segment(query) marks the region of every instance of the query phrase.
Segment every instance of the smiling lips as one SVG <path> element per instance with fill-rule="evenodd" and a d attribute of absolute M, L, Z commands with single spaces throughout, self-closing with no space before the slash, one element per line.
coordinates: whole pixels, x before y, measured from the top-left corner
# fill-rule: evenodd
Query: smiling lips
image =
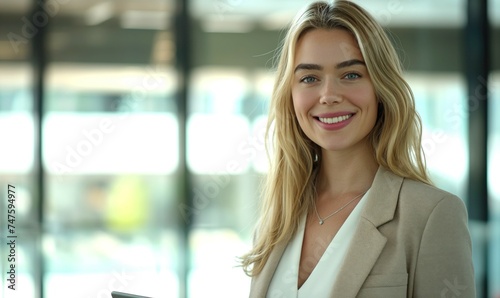
<path fill-rule="evenodd" d="M 347 113 L 343 113 L 327 114 L 323 114 L 315 116 L 314 119 L 316 119 L 317 123 L 324 129 L 329 130 L 336 130 L 341 129 L 346 126 L 351 122 L 352 118 L 355 114 L 356 113 Z"/>
<path fill-rule="evenodd" d="M 351 114 L 347 114 L 349 115 L 346 115 L 335 117 L 328 118 L 318 117 L 319 121 L 320 121 L 323 123 L 329 124 L 333 124 L 338 123 L 344 121 L 348 119 L 353 115 Z"/>

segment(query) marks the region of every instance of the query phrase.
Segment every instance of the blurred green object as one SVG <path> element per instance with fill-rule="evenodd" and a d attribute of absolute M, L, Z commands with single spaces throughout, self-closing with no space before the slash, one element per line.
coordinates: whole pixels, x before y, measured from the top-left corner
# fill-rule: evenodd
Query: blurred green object
<path fill-rule="evenodd" d="M 147 188 L 140 176 L 132 175 L 126 175 L 122 176 L 118 176 L 115 181 L 111 185 L 107 200 L 105 216 L 106 226 L 113 231 L 125 233 L 133 232 L 144 227 L 147 222 L 149 202 L 147 192 Z"/>

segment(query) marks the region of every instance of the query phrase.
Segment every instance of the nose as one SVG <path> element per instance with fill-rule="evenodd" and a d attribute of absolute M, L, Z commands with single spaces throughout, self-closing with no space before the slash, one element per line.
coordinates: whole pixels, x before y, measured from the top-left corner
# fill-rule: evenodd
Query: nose
<path fill-rule="evenodd" d="M 340 103 L 343 99 L 342 95 L 340 94 L 338 86 L 335 86 L 335 82 L 331 79 L 329 80 L 325 80 L 323 85 L 321 89 L 320 98 L 320 103 L 323 104 L 330 105 L 338 103 Z"/>

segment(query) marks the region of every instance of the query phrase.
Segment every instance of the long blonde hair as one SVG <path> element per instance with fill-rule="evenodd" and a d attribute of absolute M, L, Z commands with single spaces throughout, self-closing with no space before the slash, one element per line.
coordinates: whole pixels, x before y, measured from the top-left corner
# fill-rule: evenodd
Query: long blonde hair
<path fill-rule="evenodd" d="M 291 93 L 294 59 L 297 41 L 306 32 L 313 29 L 345 29 L 354 36 L 363 56 L 372 81 L 379 104 L 377 121 L 369 137 L 373 146 L 373 153 L 379 165 L 388 169 L 397 175 L 432 184 L 427 174 L 421 144 L 421 121 L 416 111 L 412 91 L 402 76 L 402 70 L 398 56 L 382 27 L 363 9 L 354 3 L 344 0 L 340 0 L 333 3 L 319 2 L 312 3 L 294 19 L 283 42 L 277 68 L 276 79 L 272 96 L 267 133 L 272 141 L 267 147 L 272 146 L 273 156 L 263 192 L 263 201 L 261 215 L 256 229 L 253 249 L 242 257 L 242 267 L 249 276 L 260 274 L 273 248 L 280 242 L 290 240 L 297 229 L 300 217 L 308 210 L 315 197 L 314 183 L 318 170 L 316 159 L 321 159 L 321 151 L 317 145 L 307 138 L 301 129 L 295 116 Z"/>

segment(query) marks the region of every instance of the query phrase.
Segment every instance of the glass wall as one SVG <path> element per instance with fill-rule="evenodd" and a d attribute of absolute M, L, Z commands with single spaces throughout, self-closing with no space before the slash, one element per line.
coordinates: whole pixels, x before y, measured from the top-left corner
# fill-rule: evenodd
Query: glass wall
<path fill-rule="evenodd" d="M 498 67 L 492 74 L 490 79 L 489 106 L 489 123 L 490 127 L 489 142 L 489 174 L 488 172 L 490 197 L 489 201 L 490 211 L 490 229 L 489 238 L 490 242 L 489 249 L 490 264 L 489 271 L 489 280 L 491 284 L 490 297 L 498 297 L 500 294 L 500 208 L 500 184 L 497 182 L 500 181 L 500 120 L 497 114 L 500 109 L 500 70 Z M 497 37 L 496 42 L 498 46 L 500 41 Z"/>
<path fill-rule="evenodd" d="M 0 264 L 0 297 L 6 297 L 14 291 L 21 297 L 35 297 L 37 290 L 40 286 L 36 277 L 38 267 L 29 265 L 37 263 L 38 256 L 37 252 L 39 240 L 37 212 L 38 201 L 34 176 L 35 120 L 33 112 L 33 97 L 32 92 L 33 76 L 29 61 L 31 50 L 27 42 L 34 34 L 27 25 L 30 21 L 26 18 L 19 17 L 27 15 L 31 4 L 28 0 L 22 1 L 9 1 L 0 3 L 0 80 L 0 138 L 1 142 L 0 151 L 0 211 L 0 236 L 2 244 L 0 248 L 1 259 Z M 6 10 L 15 12 L 18 17 L 14 17 L 1 13 Z"/>
<path fill-rule="evenodd" d="M 176 75 L 173 66 L 173 51 L 170 19 L 174 7 L 169 1 L 105 1 L 81 2 L 72 1 L 61 7 L 58 14 L 54 16 L 47 38 L 48 55 L 49 59 L 46 74 L 46 106 L 43 125 L 43 159 L 47 177 L 44 209 L 46 230 L 42 241 L 46 262 L 45 281 L 45 297 L 74 297 L 74 289 L 79 288 L 79 297 L 108 297 L 111 290 L 135 293 L 156 297 L 179 296 L 178 262 L 179 249 L 176 172 L 178 167 L 178 122 L 175 103 Z"/>
<path fill-rule="evenodd" d="M 489 19 L 492 27 L 491 40 L 491 65 L 492 67 L 489 79 L 489 109 L 488 107 L 489 127 L 488 169 L 489 203 L 490 212 L 489 253 L 490 265 L 488 269 L 488 279 L 490 283 L 489 297 L 500 297 L 500 196 L 500 118 L 497 116 L 500 111 L 500 54 L 500 15 L 500 1 L 491 0 L 488 2 L 489 8 Z"/>
<path fill-rule="evenodd" d="M 156 297 L 182 297 L 186 286 L 189 297 L 247 297 L 250 281 L 238 266 L 238 258 L 250 248 L 261 183 L 267 169 L 264 134 L 274 74 L 275 54 L 288 23 L 299 9 L 310 1 L 287 1 L 193 0 L 188 3 L 191 46 L 186 118 L 180 114 L 178 94 L 181 75 L 176 66 L 175 33 L 176 4 L 174 0 L 112 0 L 76 1 L 50 0 L 42 7 L 43 14 L 33 19 L 31 11 L 42 4 L 34 0 L 9 0 L 0 2 L 0 133 L 4 145 L 0 146 L 1 236 L 3 242 L 10 235 L 4 224 L 8 222 L 9 185 L 15 186 L 18 283 L 18 297 L 109 297 L 109 292 L 115 290 Z M 387 29 L 403 61 L 406 78 L 414 91 L 417 107 L 423 121 L 423 145 L 432 178 L 437 185 L 467 200 L 468 167 L 468 115 L 463 32 L 466 25 L 466 0 L 378 1 L 356 1 L 372 13 Z M 500 123 L 493 111 L 500 111 L 499 33 L 500 2 L 490 0 L 490 17 L 492 21 L 492 73 L 490 79 L 489 119 L 490 267 L 484 267 L 480 255 L 475 255 L 477 277 L 488 272 L 489 298 L 500 295 L 500 209 L 500 190 L 496 182 L 500 176 Z M 42 159 L 44 172 L 44 193 L 39 193 L 36 174 L 37 121 L 33 96 L 34 76 L 31 46 L 38 27 L 45 27 L 46 68 L 43 74 L 44 104 L 41 132 Z M 8 263 L 3 261 L 11 249 L 3 244 L 0 248 L 1 264 L 0 296 L 9 298 Z M 186 141 L 186 170 L 180 151 Z M 187 169 L 189 181 L 182 180 Z"/>

